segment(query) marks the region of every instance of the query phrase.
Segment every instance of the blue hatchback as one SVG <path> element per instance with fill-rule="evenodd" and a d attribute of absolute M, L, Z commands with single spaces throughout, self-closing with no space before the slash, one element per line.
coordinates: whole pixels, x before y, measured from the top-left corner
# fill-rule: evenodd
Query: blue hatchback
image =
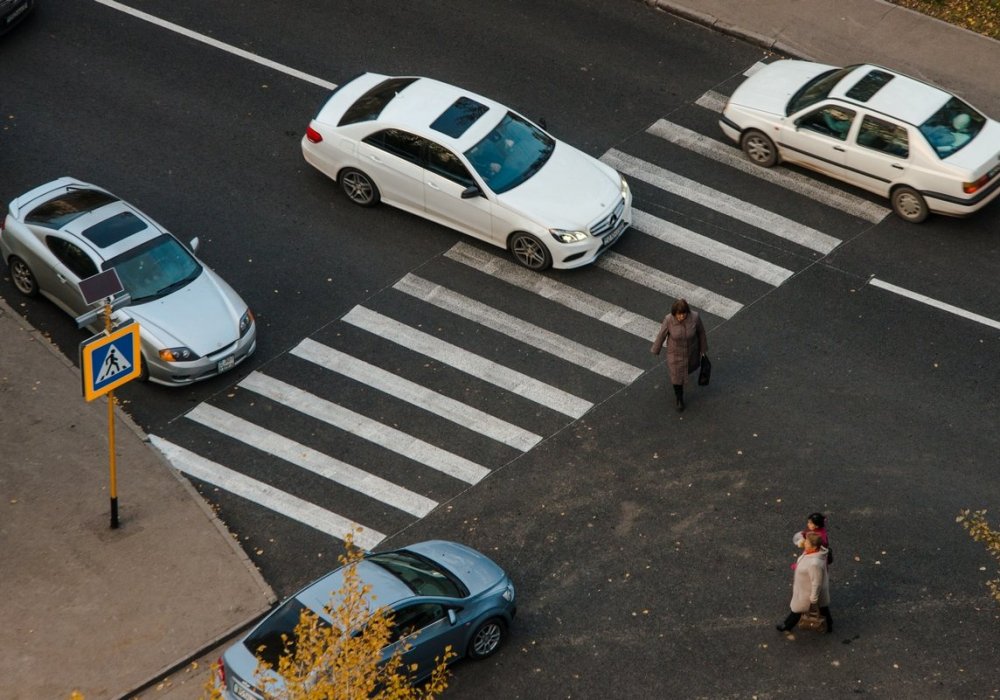
<path fill-rule="evenodd" d="M 370 586 L 370 596 L 393 613 L 393 631 L 390 643 L 383 651 L 383 660 L 388 659 L 397 648 L 401 648 L 404 667 L 416 667 L 414 681 L 421 680 L 430 674 L 447 645 L 461 658 L 483 659 L 491 655 L 501 646 L 516 612 L 514 585 L 505 572 L 488 557 L 462 544 L 443 541 L 428 541 L 397 550 L 367 555 L 358 563 L 357 570 L 361 583 Z M 224 697 L 255 700 L 263 696 L 253 683 L 259 657 L 275 667 L 283 649 L 283 636 L 291 640 L 302 609 L 308 609 L 325 618 L 324 606 L 338 604 L 333 594 L 342 587 L 343 568 L 333 571 L 309 585 L 288 599 L 266 617 L 241 640 L 226 650 L 221 659 Z"/>

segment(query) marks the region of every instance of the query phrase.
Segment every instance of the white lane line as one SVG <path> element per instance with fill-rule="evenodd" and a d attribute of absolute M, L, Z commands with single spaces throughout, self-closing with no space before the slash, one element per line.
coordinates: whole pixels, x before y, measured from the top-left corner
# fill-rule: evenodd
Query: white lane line
<path fill-rule="evenodd" d="M 808 176 L 783 168 L 764 168 L 749 162 L 739 149 L 662 119 L 647 129 L 647 133 L 664 139 L 698 154 L 798 193 L 851 215 L 876 224 L 882 221 L 890 212 L 888 208 L 819 182 Z"/>
<path fill-rule="evenodd" d="M 760 70 L 767 66 L 769 64 L 762 62 L 758 61 L 746 69 L 743 74 L 745 77 L 749 77 L 753 75 Z"/>
<path fill-rule="evenodd" d="M 339 351 L 307 338 L 289 352 L 294 355 L 354 379 L 464 427 L 526 453 L 541 440 L 540 436 L 460 402 Z"/>
<path fill-rule="evenodd" d="M 94 0 L 98 3 L 171 31 L 242 58 L 259 64 L 301 80 L 332 90 L 336 88 L 336 84 L 310 75 L 300 71 L 199 33 L 112 0 Z"/>
<path fill-rule="evenodd" d="M 407 275 L 394 285 L 396 289 L 541 350 L 566 360 L 582 368 L 624 384 L 629 384 L 642 374 L 642 370 L 617 359 L 482 303 L 411 274 Z"/>
<path fill-rule="evenodd" d="M 917 301 L 933 307 L 996 329 L 1000 329 L 1000 321 L 989 318 L 946 303 L 921 294 L 872 277 L 869 284 Z"/>
<path fill-rule="evenodd" d="M 647 340 L 655 337 L 659 330 L 659 323 L 575 288 L 531 271 L 500 256 L 465 243 L 459 242 L 446 252 L 445 256 L 505 282 L 535 294 L 618 329 Z"/>
<path fill-rule="evenodd" d="M 150 441 L 168 460 L 179 471 L 297 521 L 335 538 L 343 540 L 347 533 L 354 533 L 354 542 L 365 550 L 374 549 L 386 536 L 373 529 L 364 527 L 348 519 L 319 507 L 314 504 L 221 465 L 155 435 L 150 435 Z"/>
<path fill-rule="evenodd" d="M 438 505 L 432 500 L 262 427 L 207 404 L 201 404 L 185 415 L 191 420 L 346 487 L 417 517 L 424 517 Z"/>
<path fill-rule="evenodd" d="M 728 99 L 727 97 L 714 91 L 707 91 L 695 101 L 695 104 L 714 112 L 721 113 Z"/>
<path fill-rule="evenodd" d="M 593 407 L 592 403 L 548 384 L 459 347 L 364 307 L 356 306 L 344 316 L 343 320 L 369 332 L 394 342 L 406 348 L 453 367 L 465 373 L 573 418 L 580 418 Z"/>
<path fill-rule="evenodd" d="M 638 230 L 669 244 L 710 260 L 774 286 L 779 286 L 795 273 L 722 243 L 641 211 L 633 209 L 633 226 Z"/>
<path fill-rule="evenodd" d="M 665 169 L 619 151 L 611 149 L 600 160 L 625 173 L 673 194 L 682 197 L 784 239 L 821 253 L 827 254 L 839 245 L 842 241 L 810 227 L 800 224 L 785 217 L 694 181 Z"/>
<path fill-rule="evenodd" d="M 390 426 L 374 420 L 279 380 L 255 371 L 239 383 L 240 387 L 250 390 L 293 409 L 353 434 L 389 450 L 467 483 L 474 484 L 490 473 L 488 469 L 467 459 L 419 439 Z"/>
<path fill-rule="evenodd" d="M 728 320 L 742 309 L 742 304 L 680 279 L 627 257 L 613 252 L 607 252 L 593 264 L 607 271 L 673 298 L 683 297 L 696 307 Z"/>

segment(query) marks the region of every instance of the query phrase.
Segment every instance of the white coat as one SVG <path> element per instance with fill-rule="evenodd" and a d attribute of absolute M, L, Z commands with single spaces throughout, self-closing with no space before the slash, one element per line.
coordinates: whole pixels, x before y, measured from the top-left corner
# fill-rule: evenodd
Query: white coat
<path fill-rule="evenodd" d="M 827 568 L 827 548 L 822 547 L 814 553 L 803 553 L 798 559 L 794 574 L 792 598 L 790 605 L 792 612 L 803 613 L 807 612 L 811 604 L 816 604 L 821 607 L 829 606 L 830 602 L 829 583 Z"/>

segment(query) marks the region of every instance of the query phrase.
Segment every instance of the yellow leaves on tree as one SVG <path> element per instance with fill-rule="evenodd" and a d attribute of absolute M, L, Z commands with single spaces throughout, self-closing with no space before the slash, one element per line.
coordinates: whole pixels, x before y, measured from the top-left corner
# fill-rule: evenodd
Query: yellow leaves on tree
<path fill-rule="evenodd" d="M 293 637 L 283 635 L 284 649 L 275 668 L 260 658 L 255 675 L 256 684 L 269 700 L 365 700 L 372 698 L 383 700 L 405 700 L 436 697 L 446 689 L 448 674 L 447 663 L 457 655 L 447 646 L 442 656 L 435 658 L 435 666 L 428 680 L 417 686 L 412 683 L 413 668 L 404 668 L 401 656 L 407 644 L 398 646 L 389 658 L 383 661 L 384 650 L 391 642 L 393 627 L 392 613 L 378 607 L 369 587 L 361 581 L 356 565 L 364 556 L 349 534 L 345 539 L 345 553 L 338 558 L 343 567 L 342 587 L 332 594 L 322 617 L 307 609 L 303 609 Z"/>
<path fill-rule="evenodd" d="M 964 508 L 956 519 L 966 530 L 975 541 L 984 543 L 989 554 L 1000 564 L 1000 531 L 992 529 L 986 519 L 986 510 L 972 511 Z M 1000 576 L 987 582 L 992 595 L 996 601 L 1000 603 Z"/>

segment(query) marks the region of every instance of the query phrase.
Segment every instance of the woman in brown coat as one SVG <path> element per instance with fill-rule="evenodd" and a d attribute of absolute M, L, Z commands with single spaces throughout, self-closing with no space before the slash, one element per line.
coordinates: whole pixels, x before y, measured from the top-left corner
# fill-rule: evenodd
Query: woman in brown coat
<path fill-rule="evenodd" d="M 665 342 L 667 347 L 666 362 L 676 398 L 678 411 L 684 411 L 683 390 L 688 375 L 698 369 L 702 357 L 708 353 L 707 338 L 702 322 L 698 313 L 690 310 L 689 305 L 682 297 L 673 303 L 670 313 L 665 318 L 651 348 L 652 353 L 658 355 Z"/>

